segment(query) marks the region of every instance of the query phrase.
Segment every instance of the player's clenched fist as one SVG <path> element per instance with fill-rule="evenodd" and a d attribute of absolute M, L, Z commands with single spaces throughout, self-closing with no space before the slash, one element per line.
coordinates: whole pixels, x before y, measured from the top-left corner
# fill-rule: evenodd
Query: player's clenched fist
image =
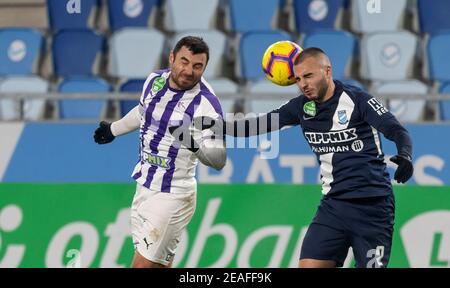
<path fill-rule="evenodd" d="M 105 121 L 101 121 L 99 124 L 99 127 L 95 130 L 94 135 L 94 141 L 99 144 L 106 144 L 112 142 L 115 138 L 111 131 L 111 123 L 109 123 Z"/>

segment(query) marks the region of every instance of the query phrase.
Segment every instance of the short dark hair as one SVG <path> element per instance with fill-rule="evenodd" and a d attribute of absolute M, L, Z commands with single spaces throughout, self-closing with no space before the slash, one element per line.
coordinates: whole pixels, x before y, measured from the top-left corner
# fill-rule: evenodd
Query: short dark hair
<path fill-rule="evenodd" d="M 310 47 L 305 49 L 295 58 L 294 65 L 296 65 L 301 64 L 306 58 L 311 57 L 316 57 L 319 55 L 326 55 L 326 53 L 321 49 L 317 47 Z"/>
<path fill-rule="evenodd" d="M 201 37 L 190 36 L 186 36 L 184 37 L 178 41 L 173 50 L 173 53 L 175 57 L 176 55 L 180 49 L 184 46 L 194 54 L 198 54 L 205 53 L 207 58 L 207 63 L 209 60 L 209 48 L 207 44 Z"/>

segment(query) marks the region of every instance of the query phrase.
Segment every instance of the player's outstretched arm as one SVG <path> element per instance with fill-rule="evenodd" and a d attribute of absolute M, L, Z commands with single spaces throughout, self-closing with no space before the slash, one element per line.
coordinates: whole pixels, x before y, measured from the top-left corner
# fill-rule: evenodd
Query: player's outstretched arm
<path fill-rule="evenodd" d="M 298 107 L 300 106 L 300 97 L 296 97 L 286 103 L 278 108 L 260 116 L 241 119 L 237 119 L 227 120 L 224 124 L 224 134 L 236 137 L 247 137 L 269 133 L 280 129 L 287 126 L 294 126 L 300 124 L 299 119 Z"/>
<path fill-rule="evenodd" d="M 209 129 L 211 135 L 204 139 L 199 143 L 193 138 L 188 125 L 181 125 L 169 127 L 169 131 L 180 144 L 195 154 L 201 163 L 220 171 L 226 164 L 226 149 L 223 134 L 222 121 L 220 120 L 216 121 L 208 117 L 199 117 L 194 119 L 194 127 L 202 131 Z M 208 124 L 202 124 L 204 123 L 210 123 Z"/>
<path fill-rule="evenodd" d="M 140 124 L 141 111 L 141 107 L 138 105 L 129 112 L 121 119 L 112 123 L 109 123 L 105 121 L 100 122 L 99 127 L 95 130 L 94 135 L 94 141 L 99 144 L 106 144 L 111 142 L 118 136 L 129 133 L 139 128 Z"/>
<path fill-rule="evenodd" d="M 397 150 L 397 154 L 389 159 L 393 162 L 398 165 L 397 169 L 394 175 L 394 179 L 399 183 L 405 183 L 412 177 L 414 170 L 412 159 L 412 141 L 407 130 L 400 124 L 396 118 L 392 115 L 391 117 L 388 117 L 382 121 L 378 129 L 383 133 L 385 137 L 396 144 Z"/>

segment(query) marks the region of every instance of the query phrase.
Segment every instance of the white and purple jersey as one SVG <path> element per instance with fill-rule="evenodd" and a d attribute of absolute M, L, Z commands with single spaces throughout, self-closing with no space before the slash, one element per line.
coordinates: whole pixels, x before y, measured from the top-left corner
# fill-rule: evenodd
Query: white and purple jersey
<path fill-rule="evenodd" d="M 139 105 L 142 112 L 140 128 L 140 156 L 132 175 L 137 182 L 147 188 L 156 191 L 175 193 L 193 193 L 196 189 L 195 171 L 198 161 L 195 154 L 178 144 L 168 130 L 170 123 L 178 123 L 182 121 L 190 120 L 194 117 L 206 116 L 216 119 L 224 119 L 220 103 L 209 84 L 203 78 L 191 90 L 175 90 L 169 86 L 169 80 L 170 70 L 161 70 L 151 73 L 144 84 L 143 90 Z M 197 133 L 196 140 L 203 135 Z"/>

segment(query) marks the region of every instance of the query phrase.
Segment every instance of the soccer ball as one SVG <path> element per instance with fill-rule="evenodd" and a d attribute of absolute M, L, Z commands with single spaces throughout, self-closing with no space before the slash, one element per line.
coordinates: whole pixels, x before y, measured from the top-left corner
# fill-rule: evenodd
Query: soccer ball
<path fill-rule="evenodd" d="M 280 41 L 274 43 L 267 48 L 263 56 L 262 60 L 262 64 L 263 70 L 267 78 L 272 82 L 278 85 L 282 86 L 286 86 L 294 84 L 295 80 L 293 68 L 293 64 L 295 59 L 302 50 L 300 46 L 293 42 L 289 41 Z"/>

